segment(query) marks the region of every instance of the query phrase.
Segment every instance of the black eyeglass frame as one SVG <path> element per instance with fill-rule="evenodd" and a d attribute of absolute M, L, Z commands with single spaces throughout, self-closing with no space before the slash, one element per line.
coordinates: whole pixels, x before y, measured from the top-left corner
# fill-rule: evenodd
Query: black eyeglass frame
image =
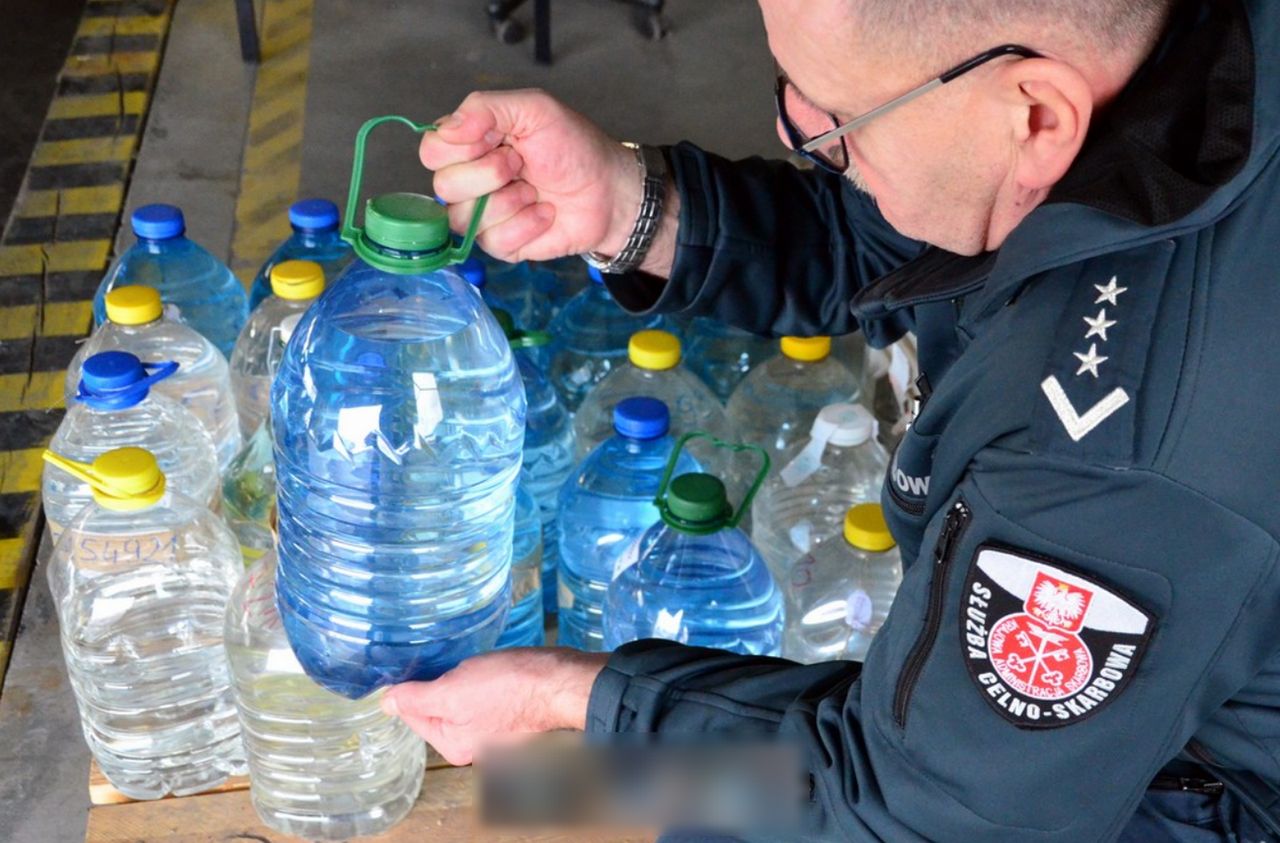
<path fill-rule="evenodd" d="M 1005 44 L 986 51 L 950 69 L 933 79 L 864 114 L 842 124 L 833 114 L 827 113 L 836 128 L 810 139 L 800 131 L 787 113 L 785 102 L 785 90 L 790 81 L 782 71 L 778 73 L 775 90 L 775 102 L 778 115 L 791 147 L 797 154 L 828 172 L 843 176 L 850 160 L 845 136 L 880 116 L 947 84 L 994 60 L 1009 56 L 1015 56 L 1026 59 L 1043 57 L 1041 53 L 1018 44 Z M 839 139 L 846 166 L 841 168 L 817 150 Z"/>

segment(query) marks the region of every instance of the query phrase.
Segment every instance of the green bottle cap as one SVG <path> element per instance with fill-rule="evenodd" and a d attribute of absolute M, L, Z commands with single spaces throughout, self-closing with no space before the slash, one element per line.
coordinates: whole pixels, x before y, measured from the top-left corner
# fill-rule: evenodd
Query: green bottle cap
<path fill-rule="evenodd" d="M 426 252 L 442 250 L 450 244 L 450 227 L 446 209 L 430 197 L 419 194 L 401 192 L 380 195 L 368 200 L 365 207 L 364 232 L 369 241 L 381 247 L 403 252 Z"/>
<path fill-rule="evenodd" d="M 430 197 L 406 192 L 379 195 L 365 203 L 364 227 L 355 225 L 355 213 L 361 193 L 365 150 L 368 133 L 377 126 L 389 122 L 403 123 L 417 133 L 436 130 L 433 125 L 415 123 L 407 118 L 392 115 L 368 120 L 357 134 L 351 181 L 341 238 L 352 246 L 358 257 L 380 270 L 398 274 L 429 273 L 465 261 L 471 251 L 487 201 L 487 196 L 477 200 L 466 234 L 460 244 L 452 245 L 447 210 Z"/>
<path fill-rule="evenodd" d="M 723 482 L 715 476 L 703 473 L 680 475 L 671 482 L 666 501 L 665 522 L 670 526 L 683 532 L 702 534 L 715 532 L 727 526 L 733 515 Z"/>

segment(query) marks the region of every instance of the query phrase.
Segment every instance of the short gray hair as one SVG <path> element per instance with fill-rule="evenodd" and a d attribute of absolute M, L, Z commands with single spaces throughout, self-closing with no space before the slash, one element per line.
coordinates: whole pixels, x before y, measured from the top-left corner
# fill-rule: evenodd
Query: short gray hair
<path fill-rule="evenodd" d="M 859 27 L 870 34 L 932 54 L 949 53 L 956 42 L 972 41 L 972 33 L 992 33 L 989 44 L 973 42 L 966 55 L 1006 40 L 1019 33 L 1045 33 L 1026 46 L 1054 49 L 1056 40 L 1068 47 L 1073 45 L 1096 51 L 1148 54 L 1161 33 L 1176 0 L 851 0 Z"/>

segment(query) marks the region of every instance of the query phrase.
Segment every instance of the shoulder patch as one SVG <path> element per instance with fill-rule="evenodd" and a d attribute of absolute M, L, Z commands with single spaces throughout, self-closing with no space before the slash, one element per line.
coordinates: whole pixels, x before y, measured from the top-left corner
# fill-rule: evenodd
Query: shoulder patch
<path fill-rule="evenodd" d="M 1041 394 L 1036 410 L 1033 438 L 1038 449 L 1112 465 L 1130 464 L 1134 458 L 1137 406 L 1146 373 L 1160 301 L 1167 286 L 1175 246 L 1166 240 L 1093 259 L 1080 264 L 1072 295 L 1066 300 L 1039 386 Z"/>
<path fill-rule="evenodd" d="M 971 677 L 988 704 L 1004 719 L 1023 729 L 1053 728 L 1069 725 L 1094 715 L 1121 694 L 1138 668 L 1154 627 L 1153 616 L 1122 595 L 1089 578 L 1070 571 L 1059 562 L 1007 547 L 985 544 L 978 548 L 965 585 L 960 621 L 966 663 Z"/>

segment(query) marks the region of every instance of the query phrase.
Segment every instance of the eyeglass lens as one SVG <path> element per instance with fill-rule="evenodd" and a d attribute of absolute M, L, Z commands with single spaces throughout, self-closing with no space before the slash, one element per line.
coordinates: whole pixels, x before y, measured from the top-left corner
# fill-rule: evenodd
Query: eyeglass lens
<path fill-rule="evenodd" d="M 817 107 L 807 100 L 790 81 L 784 77 L 781 81 L 783 116 L 798 136 L 799 140 L 806 141 L 835 129 L 839 124 L 831 114 Z M 848 168 L 848 157 L 842 137 L 810 153 L 838 172 L 842 172 Z"/>

